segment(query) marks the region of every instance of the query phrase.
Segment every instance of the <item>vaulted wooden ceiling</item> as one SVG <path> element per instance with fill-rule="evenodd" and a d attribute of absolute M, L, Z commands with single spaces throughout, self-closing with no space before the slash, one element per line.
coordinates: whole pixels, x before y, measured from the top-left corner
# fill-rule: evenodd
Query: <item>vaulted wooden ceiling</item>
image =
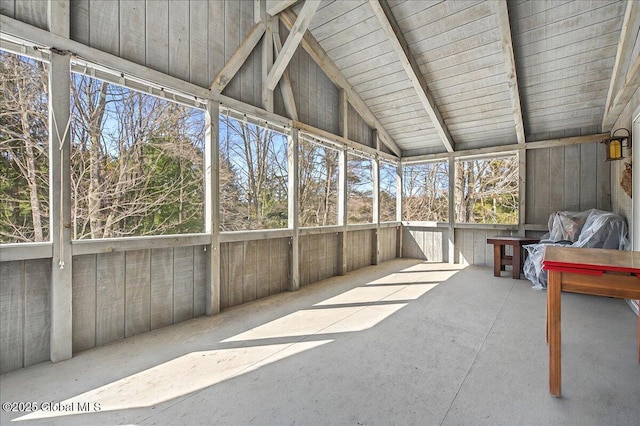
<path fill-rule="evenodd" d="M 309 21 L 307 36 L 315 40 L 318 48 L 339 71 L 355 94 L 373 114 L 386 133 L 406 156 L 520 143 L 561 136 L 593 134 L 609 131 L 621 109 L 637 89 L 640 80 L 638 28 L 640 24 L 640 7 L 637 2 L 592 0 L 572 1 L 502 1 L 384 0 L 338 1 L 322 0 Z M 308 3 L 270 0 L 266 10 L 277 13 L 291 29 L 299 13 L 309 20 Z"/>

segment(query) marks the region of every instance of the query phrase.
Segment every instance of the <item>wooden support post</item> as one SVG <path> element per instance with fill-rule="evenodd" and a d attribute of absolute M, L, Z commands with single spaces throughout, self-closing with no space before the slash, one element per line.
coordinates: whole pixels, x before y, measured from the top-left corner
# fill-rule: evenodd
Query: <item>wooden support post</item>
<path fill-rule="evenodd" d="M 220 256 L 219 239 L 220 235 L 219 204 L 219 102 L 209 101 L 207 105 L 205 145 L 205 232 L 211 235 L 211 242 L 207 259 L 207 279 L 205 308 L 207 315 L 213 315 L 220 312 Z"/>
<path fill-rule="evenodd" d="M 50 306 L 51 318 L 50 341 L 50 361 L 56 362 L 72 358 L 72 298 L 71 193 L 70 141 L 68 127 L 70 116 L 70 55 L 51 52 L 49 78 L 49 122 L 50 126 L 49 141 L 50 168 L 49 172 L 50 186 L 50 235 L 53 255 L 52 262 Z M 69 37 L 69 1 L 51 0 L 48 4 L 48 24 L 51 32 L 62 37 Z"/>
<path fill-rule="evenodd" d="M 293 128 L 289 137 L 288 150 L 288 227 L 293 230 L 290 249 L 290 273 L 289 290 L 294 291 L 300 289 L 299 266 L 299 219 L 298 210 L 299 198 L 298 187 L 299 183 L 298 164 L 298 130 Z"/>
<path fill-rule="evenodd" d="M 455 254 L 456 253 L 455 246 L 455 196 L 455 159 L 451 156 L 448 161 L 448 165 L 449 171 L 448 175 L 449 179 L 448 212 L 448 263 L 452 264 L 456 263 Z"/>
<path fill-rule="evenodd" d="M 376 266 L 379 262 L 379 255 L 380 251 L 379 244 L 380 218 L 380 162 L 379 155 L 376 155 L 372 162 L 373 197 L 373 222 L 376 226 L 372 241 L 372 257 L 371 264 Z M 376 149 L 379 153 L 380 146 L 380 142 L 378 137 L 378 133 L 374 128 L 373 137 Z"/>
<path fill-rule="evenodd" d="M 347 271 L 347 201 L 347 151 L 344 147 L 339 154 L 339 172 L 338 195 L 338 225 L 343 227 L 340 234 L 338 250 L 338 275 L 346 275 Z M 346 138 L 348 137 L 348 105 L 347 94 L 345 90 L 341 89 L 339 93 L 339 126 L 341 135 Z"/>
<path fill-rule="evenodd" d="M 268 75 L 273 65 L 274 57 L 273 35 L 274 31 L 274 22 L 278 19 L 270 16 L 266 13 L 266 0 L 256 0 L 259 5 L 259 11 L 262 22 L 266 23 L 266 28 L 262 43 L 262 92 L 262 105 L 265 110 L 273 112 L 274 108 L 274 91 L 269 89 L 267 86 Z"/>
<path fill-rule="evenodd" d="M 347 229 L 347 161 L 347 150 L 343 148 L 339 154 L 339 172 L 338 195 L 338 225 L 343 227 L 340 234 L 338 259 L 338 275 L 346 275 L 348 270 Z"/>
<path fill-rule="evenodd" d="M 518 236 L 525 236 L 526 210 L 526 150 L 521 148 L 518 152 L 518 168 L 519 192 L 519 196 L 518 200 L 519 206 L 518 231 Z"/>
<path fill-rule="evenodd" d="M 402 207 L 403 185 L 403 168 L 402 163 L 398 162 L 396 169 L 396 221 L 401 223 L 402 219 Z M 403 241 L 403 226 L 400 224 L 397 229 L 396 244 L 396 257 L 401 258 L 403 255 L 402 245 Z"/>

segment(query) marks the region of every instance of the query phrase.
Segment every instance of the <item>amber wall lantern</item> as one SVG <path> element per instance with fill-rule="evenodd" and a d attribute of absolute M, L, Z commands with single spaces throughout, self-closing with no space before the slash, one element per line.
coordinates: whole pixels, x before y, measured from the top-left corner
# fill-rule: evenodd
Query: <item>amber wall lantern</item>
<path fill-rule="evenodd" d="M 612 161 L 621 160 L 626 157 L 624 157 L 622 148 L 624 147 L 631 148 L 631 138 L 630 131 L 624 128 L 620 128 L 615 130 L 610 138 L 604 139 L 601 143 L 605 144 L 607 148 L 606 152 L 607 156 L 606 161 Z M 622 130 L 627 132 L 627 136 L 616 136 L 616 132 Z"/>

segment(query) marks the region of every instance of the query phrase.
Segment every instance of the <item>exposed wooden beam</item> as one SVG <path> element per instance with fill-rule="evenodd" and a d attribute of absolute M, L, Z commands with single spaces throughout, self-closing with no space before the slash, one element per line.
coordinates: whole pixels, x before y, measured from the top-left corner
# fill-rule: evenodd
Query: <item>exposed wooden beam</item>
<path fill-rule="evenodd" d="M 283 99 L 285 110 L 288 116 L 293 120 L 298 120 L 298 115 L 291 82 L 287 70 L 285 70 L 280 83 L 280 89 Z M 273 33 L 273 41 L 275 50 L 277 55 L 281 50 L 282 46 L 278 30 L 276 24 L 276 29 Z"/>
<path fill-rule="evenodd" d="M 272 16 L 274 16 L 293 5 L 299 0 L 267 0 L 266 3 L 267 13 Z"/>
<path fill-rule="evenodd" d="M 369 0 L 370 5 L 382 28 L 386 34 L 389 41 L 397 55 L 401 64 L 408 76 L 414 88 L 419 99 L 430 118 L 432 123 L 447 151 L 454 152 L 454 143 L 442 116 L 437 107 L 433 97 L 428 88 L 427 83 L 415 59 L 411 53 L 402 32 L 393 15 L 390 7 L 386 0 Z"/>
<path fill-rule="evenodd" d="M 275 29 L 273 24 L 278 22 L 277 18 L 270 16 L 266 12 L 265 0 L 255 0 L 258 6 L 257 9 L 262 21 L 266 23 L 266 29 L 262 46 L 261 77 L 261 89 L 262 105 L 264 109 L 273 112 L 274 108 L 274 94 L 273 90 L 270 90 L 264 82 L 267 81 L 268 75 L 273 65 L 274 55 L 274 50 L 273 37 Z"/>
<path fill-rule="evenodd" d="M 277 84 L 299 45 L 313 17 L 321 2 L 320 0 L 306 0 L 291 29 L 289 34 L 268 75 L 267 86 L 270 90 L 274 90 Z"/>
<path fill-rule="evenodd" d="M 602 125 L 603 131 L 608 131 L 615 121 L 610 119 L 610 111 L 614 104 L 615 98 L 619 92 L 622 64 L 626 63 L 632 52 L 637 33 L 637 29 L 640 19 L 640 4 L 636 1 L 629 0 L 627 2 L 618 44 L 617 51 L 606 101 Z M 633 64 L 629 63 L 629 69 L 631 69 Z"/>
<path fill-rule="evenodd" d="M 507 0 L 500 0 L 494 3 L 496 8 L 502 44 L 505 68 L 507 76 L 510 98 L 511 100 L 517 141 L 520 145 L 525 143 L 525 137 L 517 77 L 512 37 L 509 19 Z"/>
<path fill-rule="evenodd" d="M 259 42 L 266 30 L 266 26 L 264 22 L 259 22 L 254 25 L 240 45 L 211 83 L 210 88 L 213 92 L 221 93 L 238 71 Z"/>
<path fill-rule="evenodd" d="M 377 129 L 384 144 L 393 152 L 397 155 L 401 157 L 402 151 L 377 118 L 343 75 L 321 46 L 309 32 L 305 32 L 301 42 L 301 45 L 332 82 L 339 88 L 345 90 L 351 104 L 358 113 L 367 123 L 371 127 Z M 290 10 L 285 10 L 278 15 L 287 28 L 291 28 L 296 19 L 296 15 Z"/>
<path fill-rule="evenodd" d="M 468 157 L 477 156 L 485 156 L 510 152 L 516 152 L 523 149 L 529 150 L 534 149 L 548 148 L 586 143 L 599 142 L 610 136 L 605 133 L 597 134 L 539 141 L 523 144 L 512 144 L 490 147 L 479 148 L 457 151 L 453 153 L 444 153 L 430 154 L 406 157 L 401 158 L 402 163 L 411 163 L 444 160 L 450 158 Z"/>
<path fill-rule="evenodd" d="M 603 131 L 611 130 L 622 111 L 626 106 L 640 86 L 640 57 L 639 55 L 631 65 L 630 63 L 629 70 L 623 80 L 620 88 L 612 102 L 608 111 L 605 111 L 605 116 L 603 120 Z"/>

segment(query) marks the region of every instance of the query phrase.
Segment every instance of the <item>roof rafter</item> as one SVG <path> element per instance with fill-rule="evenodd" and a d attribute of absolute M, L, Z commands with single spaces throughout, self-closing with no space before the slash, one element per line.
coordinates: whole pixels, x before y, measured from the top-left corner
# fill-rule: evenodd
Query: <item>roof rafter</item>
<path fill-rule="evenodd" d="M 267 86 L 269 90 L 274 90 L 283 73 L 300 43 L 316 11 L 320 5 L 321 0 L 306 0 L 302 8 L 291 29 L 289 34 L 268 75 Z"/>
<path fill-rule="evenodd" d="M 633 62 L 629 63 L 628 71 L 624 81 L 619 85 L 622 70 L 621 69 L 622 64 L 627 60 L 632 51 L 632 46 L 635 41 L 637 32 L 632 31 L 640 26 L 640 5 L 635 1 L 627 1 L 627 4 L 622 26 L 615 60 L 606 101 L 602 125 L 602 130 L 606 131 L 611 129 L 622 109 L 626 104 L 633 92 L 630 87 L 633 87 L 634 75 L 634 67 L 635 69 L 635 85 L 638 81 L 638 58 Z M 631 91 L 631 94 L 625 94 L 624 91 Z M 624 103 L 620 104 L 621 101 L 625 101 Z"/>
<path fill-rule="evenodd" d="M 507 0 L 501 0 L 494 3 L 496 8 L 504 58 L 504 62 L 507 75 L 509 90 L 513 111 L 513 115 L 515 123 L 515 129 L 518 143 L 523 144 L 526 142 L 525 137 L 522 113 L 516 69 L 512 38 L 511 29 L 509 19 Z"/>
<path fill-rule="evenodd" d="M 433 97 L 429 90 L 425 79 L 415 59 L 411 53 L 407 43 L 392 13 L 391 9 L 386 0 L 369 0 L 370 5 L 381 26 L 398 57 L 402 66 L 407 74 L 425 110 L 429 116 L 443 144 L 448 152 L 454 152 L 454 142 L 441 114 L 436 105 Z"/>
<path fill-rule="evenodd" d="M 260 21 L 254 25 L 240 45 L 233 54 L 211 83 L 210 88 L 213 92 L 221 93 L 227 85 L 232 79 L 244 63 L 259 42 L 266 30 L 266 26 L 264 22 Z"/>
<path fill-rule="evenodd" d="M 307 30 L 304 35 L 301 41 L 301 45 L 314 61 L 337 87 L 343 89 L 346 93 L 351 104 L 358 113 L 367 123 L 371 127 L 377 129 L 385 145 L 397 156 L 401 156 L 402 151 L 377 118 L 355 90 L 342 74 L 339 69 L 312 35 Z M 290 10 L 285 10 L 279 14 L 280 20 L 290 29 L 293 25 L 296 19 L 296 15 Z"/>

